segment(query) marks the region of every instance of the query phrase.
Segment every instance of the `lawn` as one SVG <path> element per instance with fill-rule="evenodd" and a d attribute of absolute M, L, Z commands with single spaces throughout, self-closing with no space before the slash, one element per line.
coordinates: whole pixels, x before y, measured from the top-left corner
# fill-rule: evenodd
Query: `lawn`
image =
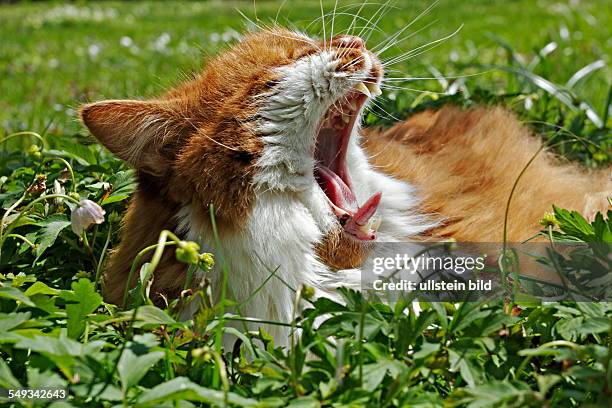
<path fill-rule="evenodd" d="M 239 331 L 224 323 L 240 320 L 244 317 L 225 313 L 232 300 L 220 303 L 208 298 L 206 287 L 160 309 L 151 304 L 142 285 L 131 291 L 132 304 L 124 310 L 101 301 L 99 278 L 110 249 L 117 243 L 121 218 L 135 185 L 132 171 L 94 142 L 77 120 L 76 109 L 81 103 L 103 99 L 140 98 L 156 95 L 197 71 L 206 59 L 237 41 L 243 32 L 274 22 L 318 35 L 344 32 L 350 25 L 374 47 L 383 48 L 389 37 L 411 24 L 382 55 L 386 61 L 413 49 L 413 57 L 393 65 L 387 76 L 404 79 L 390 82 L 379 103 L 366 116 L 365 123 L 387 125 L 416 111 L 449 103 L 463 106 L 504 104 L 562 155 L 592 169 L 610 167 L 612 77 L 609 62 L 612 45 L 612 8 L 604 1 L 501 0 L 429 1 L 415 0 L 361 5 L 347 1 L 283 1 L 131 2 L 33 2 L 0 5 L 0 199 L 2 218 L 0 237 L 0 388 L 40 387 L 68 389 L 71 399 L 53 403 L 52 407 L 269 406 L 319 407 L 380 406 L 515 406 L 608 406 L 612 396 L 612 307 L 609 303 L 547 302 L 530 299 L 464 303 L 421 303 L 419 313 L 409 301 L 388 305 L 344 289 L 342 305 L 326 299 L 308 300 L 308 287 L 298 291 L 307 306 L 294 322 L 275 322 L 301 328 L 302 334 L 289 350 L 277 349 L 267 333 Z M 610 212 L 589 223 L 579 215 L 558 208 L 543 234 L 556 241 L 605 242 L 606 254 L 594 254 L 591 268 L 610 267 L 609 249 L 612 238 Z M 106 211 L 103 222 L 78 235 L 71 228 L 71 215 L 84 198 L 99 204 Z M 200 295 L 207 305 L 193 322 L 178 320 L 180 303 Z M 222 350 L 220 338 L 228 334 L 238 338 L 232 350 Z M 326 322 L 314 330 L 315 320 Z"/>

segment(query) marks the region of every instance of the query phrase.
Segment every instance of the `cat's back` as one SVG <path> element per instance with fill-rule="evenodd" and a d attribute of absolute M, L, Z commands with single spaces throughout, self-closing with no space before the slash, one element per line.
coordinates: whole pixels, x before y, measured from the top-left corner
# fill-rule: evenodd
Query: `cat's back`
<path fill-rule="evenodd" d="M 590 172 L 568 163 L 564 163 L 542 147 L 542 141 L 535 136 L 509 112 L 501 108 L 481 108 L 463 109 L 455 107 L 445 107 L 436 111 L 429 110 L 414 115 L 388 129 L 365 129 L 363 145 L 370 157 L 370 161 L 377 169 L 415 185 L 422 202 L 421 211 L 438 217 L 441 222 L 440 227 L 430 232 L 433 237 L 452 237 L 460 241 L 498 242 L 502 239 L 504 218 L 508 199 L 516 181 L 521 176 L 513 194 L 508 217 L 508 240 L 519 241 L 530 238 L 541 228 L 538 222 L 546 211 L 551 211 L 552 204 L 585 212 L 590 215 L 607 207 L 607 198 L 612 192 L 609 169 Z"/>

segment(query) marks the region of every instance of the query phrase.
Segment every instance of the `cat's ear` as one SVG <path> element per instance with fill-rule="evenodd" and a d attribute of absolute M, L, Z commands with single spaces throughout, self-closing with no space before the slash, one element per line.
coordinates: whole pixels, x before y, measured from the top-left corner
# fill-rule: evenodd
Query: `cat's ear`
<path fill-rule="evenodd" d="M 82 106 L 79 111 L 81 120 L 95 137 L 112 152 L 135 167 L 153 175 L 163 175 L 179 147 L 183 136 L 187 127 L 184 119 L 179 115 L 175 106 L 169 101 L 106 100 Z"/>

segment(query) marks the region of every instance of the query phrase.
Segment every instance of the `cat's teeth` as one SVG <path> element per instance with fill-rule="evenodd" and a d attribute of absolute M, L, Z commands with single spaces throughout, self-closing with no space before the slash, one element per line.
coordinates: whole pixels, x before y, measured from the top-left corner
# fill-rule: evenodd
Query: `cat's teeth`
<path fill-rule="evenodd" d="M 372 233 L 376 233 L 378 230 L 381 224 L 381 220 L 379 217 L 375 216 L 371 219 L 365 224 L 361 226 L 358 226 L 358 229 L 366 235 L 370 235 Z"/>
<path fill-rule="evenodd" d="M 351 110 L 351 111 L 355 112 L 357 109 L 356 101 L 357 100 L 353 99 L 349 102 L 348 106 Z"/>
<path fill-rule="evenodd" d="M 369 97 L 371 97 L 372 96 L 369 89 L 368 88 L 363 82 L 360 82 L 355 85 L 354 89 L 359 92 Z"/>
<path fill-rule="evenodd" d="M 371 222 L 370 228 L 375 231 L 379 231 L 378 230 L 381 224 L 382 219 L 378 217 L 374 216 Z"/>
<path fill-rule="evenodd" d="M 358 227 L 360 231 L 364 233 L 365 235 L 369 235 L 370 234 L 372 230 L 377 231 L 373 228 L 372 227 L 372 220 L 369 221 L 369 222 L 362 226 L 360 226 Z"/>
<path fill-rule="evenodd" d="M 351 119 L 350 115 L 346 114 L 342 114 L 342 121 L 346 124 L 348 124 L 349 123 Z"/>
<path fill-rule="evenodd" d="M 372 96 L 378 96 L 382 94 L 382 92 L 380 86 L 376 83 L 367 83 L 365 86 L 367 87 L 369 91 Z"/>

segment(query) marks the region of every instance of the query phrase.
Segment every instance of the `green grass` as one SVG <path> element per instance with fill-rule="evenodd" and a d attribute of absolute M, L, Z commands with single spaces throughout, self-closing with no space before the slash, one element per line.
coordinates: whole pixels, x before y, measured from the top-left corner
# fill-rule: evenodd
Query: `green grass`
<path fill-rule="evenodd" d="M 223 38 L 244 30 L 247 21 L 238 14 L 237 8 L 254 21 L 253 2 L 216 1 L 200 3 L 148 2 L 91 4 L 78 2 L 72 5 L 40 3 L 4 6 L 0 15 L 0 36 L 3 44 L 0 50 L 0 122 L 6 131 L 49 129 L 50 134 L 70 134 L 83 131 L 75 119 L 75 109 L 80 103 L 106 98 L 143 97 L 158 94 L 199 68 L 204 60 L 224 46 Z M 493 38 L 501 39 L 511 45 L 518 57 L 529 63 L 546 44 L 554 41 L 558 46 L 537 68 L 537 72 L 556 83 L 563 84 L 580 68 L 599 59 L 608 60 L 612 37 L 609 25 L 612 13 L 605 0 L 580 2 L 575 5 L 549 0 L 521 0 L 500 2 L 476 0 L 457 1 L 443 0 L 433 10 L 412 26 L 408 33 L 430 26 L 387 52 L 389 57 L 450 34 L 463 24 L 463 29 L 455 36 L 434 49 L 395 67 L 403 76 L 432 77 L 427 65 L 432 65 L 444 75 L 463 74 L 465 64 L 507 64 L 508 55 Z M 287 21 L 303 30 L 321 14 L 318 1 L 290 2 L 280 9 L 280 2 L 257 2 L 257 17 L 264 22 L 274 20 L 278 11 L 280 23 Z M 405 25 L 429 6 L 431 1 L 398 1 L 378 24 L 379 32 L 373 32 L 368 44 L 372 47 Z M 599 114 L 603 113 L 610 84 L 610 68 L 605 67 L 578 84 L 576 92 L 590 102 Z M 498 72 L 468 79 L 468 84 L 485 84 L 488 89 L 505 90 L 506 77 Z M 442 90 L 436 81 L 411 82 L 410 88 Z M 368 20 L 380 6 L 366 6 L 361 14 Z M 321 25 L 315 22 L 307 32 L 318 36 L 321 32 Z M 125 47 L 120 45 L 121 37 L 129 37 L 132 45 Z M 336 27 L 347 27 L 346 18 L 338 18 Z M 333 11 L 333 2 L 325 1 L 326 12 Z M 356 13 L 359 7 L 352 5 L 346 12 Z M 339 1 L 339 9 L 345 6 L 351 2 Z M 486 69 L 471 69 L 472 74 Z M 163 47 L 165 34 L 169 40 Z"/>
<path fill-rule="evenodd" d="M 612 309 L 608 303 L 544 302 L 533 299 L 454 304 L 422 302 L 420 314 L 409 301 L 389 305 L 343 289 L 344 305 L 325 299 L 310 302 L 307 287 L 298 292 L 306 308 L 291 324 L 303 332 L 289 350 L 278 349 L 266 332 L 237 331 L 221 323 L 244 318 L 224 312 L 232 308 L 231 298 L 221 305 L 208 297 L 208 287 L 172 301 L 164 310 L 152 306 L 145 289 L 156 262 L 144 268 L 126 311 L 103 302 L 99 292 L 99 273 L 117 241 L 121 218 L 135 185 L 131 170 L 93 141 L 76 120 L 75 109 L 83 102 L 107 98 L 145 97 L 157 94 L 195 71 L 248 24 L 235 8 L 255 20 L 252 2 L 173 3 L 169 2 L 33 3 L 0 6 L 0 139 L 12 138 L 0 144 L 0 206 L 3 210 L 0 237 L 0 387 L 68 387 L 71 400 L 52 407 L 175 407 L 208 406 L 376 407 L 385 406 L 440 407 L 609 406 L 612 389 Z M 412 112 L 449 103 L 465 106 L 499 104 L 508 106 L 563 155 L 591 167 L 609 167 L 612 144 L 610 133 L 610 68 L 606 65 L 590 71 L 571 87 L 564 86 L 578 70 L 595 61 L 608 62 L 611 43 L 612 12 L 604 0 L 585 2 L 444 0 L 410 28 L 412 32 L 428 27 L 388 51 L 387 59 L 450 34 L 463 24 L 461 32 L 429 51 L 394 67 L 394 77 L 476 76 L 392 83 L 406 90 L 389 89 L 365 120 L 370 124 L 387 124 Z M 577 263 L 605 277 L 609 277 L 612 212 L 589 223 L 578 214 L 556 209 L 546 236 L 553 240 L 587 242 L 590 253 L 554 254 L 557 268 L 569 271 Z M 278 18 L 316 35 L 321 31 L 319 2 L 286 2 Z M 104 221 L 78 236 L 70 229 L 77 196 L 100 204 L 106 212 Z M 397 3 L 376 26 L 385 33 L 394 33 L 432 3 L 418 0 Z M 205 305 L 194 321 L 179 322 L 178 309 L 183 301 L 201 298 Z M 281 2 L 257 1 L 257 17 L 264 22 L 275 19 Z M 169 235 L 169 242 L 182 248 L 181 260 L 209 265 L 209 257 L 197 258 L 186 243 Z M 221 350 L 217 334 L 230 333 L 238 337 L 234 350 Z M 375 30 L 368 42 L 371 48 L 388 37 Z M 348 27 L 351 18 L 337 17 L 335 31 Z M 366 6 L 361 14 L 369 19 L 379 6 Z M 335 3 L 326 0 L 324 8 L 330 13 Z M 43 135 L 13 134 L 25 130 Z M 314 330 L 315 319 L 325 321 Z"/>

